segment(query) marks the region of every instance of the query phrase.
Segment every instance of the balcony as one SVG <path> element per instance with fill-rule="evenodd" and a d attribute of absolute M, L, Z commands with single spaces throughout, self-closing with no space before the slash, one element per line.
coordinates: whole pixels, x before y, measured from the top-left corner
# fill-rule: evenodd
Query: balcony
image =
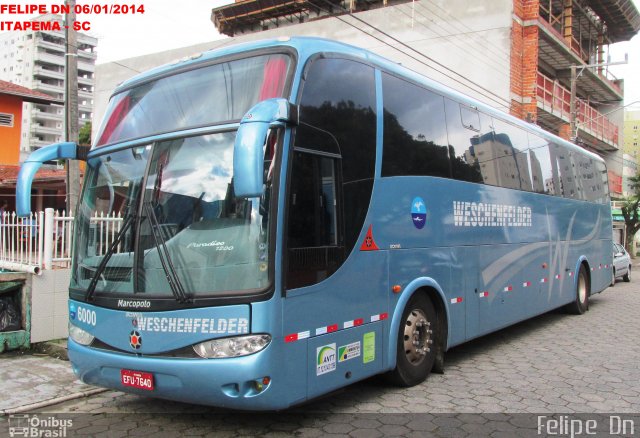
<path fill-rule="evenodd" d="M 34 125 L 31 130 L 31 133 L 37 135 L 41 135 L 58 136 L 62 135 L 62 128 L 49 127 L 38 125 Z"/>
<path fill-rule="evenodd" d="M 65 52 L 65 44 L 63 43 L 56 43 L 48 41 L 46 41 L 43 39 L 37 39 L 36 42 L 36 47 L 46 49 L 52 50 L 58 52 L 63 56 Z"/>
<path fill-rule="evenodd" d="M 89 91 L 81 90 L 79 88 L 78 93 L 78 97 L 81 98 L 87 99 L 91 99 L 95 96 L 93 96 L 93 92 Z"/>
<path fill-rule="evenodd" d="M 79 76 L 78 77 L 78 83 L 80 84 L 94 86 L 95 84 L 95 79 L 91 78 L 87 78 Z"/>
<path fill-rule="evenodd" d="M 79 58 L 85 58 L 91 61 L 88 62 L 92 62 L 95 63 L 95 61 L 97 58 L 97 54 L 96 52 L 92 52 L 80 50 L 78 52 Z"/>
<path fill-rule="evenodd" d="M 56 96 L 64 92 L 64 85 L 56 85 L 45 83 L 41 81 L 34 80 L 32 87 L 34 90 L 43 92 L 48 93 L 52 93 Z"/>
<path fill-rule="evenodd" d="M 604 58 L 604 47 L 613 42 L 610 30 L 598 15 L 594 14 L 593 10 L 580 4 L 574 0 L 569 9 L 565 8 L 566 1 L 556 0 L 540 0 L 538 20 L 529 20 L 526 25 L 536 25 L 539 30 L 539 58 L 541 62 L 553 67 L 558 77 L 569 79 L 571 66 L 579 66 L 596 63 Z M 585 69 L 580 78 L 579 87 L 593 99 L 599 101 L 623 100 L 623 93 L 616 77 L 610 73 L 606 67 Z M 591 1 L 586 3 L 591 6 Z"/>
<path fill-rule="evenodd" d="M 537 107 L 542 110 L 538 116 L 540 123 L 549 127 L 557 127 L 557 118 L 570 123 L 570 112 L 571 92 L 555 81 L 538 72 L 537 81 Z M 583 100 L 577 98 L 577 124 L 578 130 L 596 140 L 593 146 L 597 149 L 605 151 L 614 151 L 619 149 L 619 128 L 606 117 Z"/>
<path fill-rule="evenodd" d="M 46 120 L 51 121 L 62 122 L 63 118 L 63 114 L 52 113 L 50 112 L 42 111 L 35 109 L 33 110 L 32 111 L 32 117 L 36 120 Z"/>
<path fill-rule="evenodd" d="M 89 72 L 93 73 L 95 70 L 95 61 L 90 62 L 84 61 L 80 58 L 78 60 L 78 70 L 86 71 Z"/>
<path fill-rule="evenodd" d="M 42 67 L 34 67 L 33 72 L 34 76 L 40 76 L 50 78 L 54 78 L 64 80 L 65 76 L 64 71 L 58 71 L 46 69 Z"/>
<path fill-rule="evenodd" d="M 61 66 L 65 66 L 65 58 L 63 54 L 59 56 L 44 52 L 39 52 L 39 51 L 35 53 L 34 59 L 37 63 L 38 61 Z"/>
<path fill-rule="evenodd" d="M 622 184 L 622 176 L 613 171 L 609 170 L 608 172 L 609 188 L 611 195 L 617 197 L 622 196 L 623 189 Z"/>

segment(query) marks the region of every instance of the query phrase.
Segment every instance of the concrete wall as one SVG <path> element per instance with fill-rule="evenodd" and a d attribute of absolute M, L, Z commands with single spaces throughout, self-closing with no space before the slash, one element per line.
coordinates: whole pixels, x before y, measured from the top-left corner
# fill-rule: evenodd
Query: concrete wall
<path fill-rule="evenodd" d="M 68 297 L 71 269 L 59 269 L 57 270 L 43 270 L 41 275 L 31 275 L 31 343 L 41 342 L 55 339 L 66 338 L 68 334 Z"/>
<path fill-rule="evenodd" d="M 456 74 L 393 41 L 378 31 L 349 16 L 335 17 L 253 33 L 169 51 L 98 65 L 96 69 L 96 85 L 94 117 L 94 134 L 103 116 L 110 94 L 118 84 L 140 72 L 195 53 L 240 42 L 284 36 L 315 36 L 337 40 L 365 48 L 393 60 L 462 92 L 468 94 L 504 111 L 508 111 L 510 103 L 510 68 L 511 32 L 513 9 L 512 0 L 484 0 L 476 3 L 465 0 L 431 0 L 410 3 L 358 13 L 357 17 L 421 52 L 449 69 L 453 70 Z"/>

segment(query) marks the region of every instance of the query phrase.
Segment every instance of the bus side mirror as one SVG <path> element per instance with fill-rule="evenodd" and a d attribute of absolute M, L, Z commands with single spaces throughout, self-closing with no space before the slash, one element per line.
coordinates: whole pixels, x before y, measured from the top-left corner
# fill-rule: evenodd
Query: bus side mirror
<path fill-rule="evenodd" d="M 270 128 L 287 124 L 298 124 L 298 114 L 297 107 L 284 98 L 275 98 L 260 102 L 250 109 L 242 119 L 235 140 L 233 162 L 233 185 L 235 197 L 242 198 L 260 197 L 263 191 L 263 185 L 264 147 L 267 139 L 267 135 Z"/>
<path fill-rule="evenodd" d="M 16 211 L 18 216 L 28 216 L 31 212 L 31 191 L 32 183 L 36 173 L 45 161 L 61 159 L 79 159 L 85 161 L 88 150 L 88 148 L 80 146 L 73 142 L 62 142 L 43 147 L 33 152 L 21 166 L 17 179 L 16 194 Z"/>

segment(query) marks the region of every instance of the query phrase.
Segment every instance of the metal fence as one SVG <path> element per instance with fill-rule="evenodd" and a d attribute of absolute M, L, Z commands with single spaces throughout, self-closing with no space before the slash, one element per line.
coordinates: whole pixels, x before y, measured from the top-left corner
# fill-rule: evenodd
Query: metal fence
<path fill-rule="evenodd" d="M 72 246 L 74 230 L 74 218 L 62 212 L 46 208 L 44 212 L 31 213 L 28 217 L 19 217 L 13 212 L 5 212 L 1 214 L 0 233 L 0 269 L 12 271 L 23 271 L 37 274 L 43 269 L 69 268 L 72 260 Z M 98 251 L 109 247 L 121 227 L 122 219 L 119 215 L 110 215 L 100 214 L 91 218 L 90 223 L 91 232 Z"/>

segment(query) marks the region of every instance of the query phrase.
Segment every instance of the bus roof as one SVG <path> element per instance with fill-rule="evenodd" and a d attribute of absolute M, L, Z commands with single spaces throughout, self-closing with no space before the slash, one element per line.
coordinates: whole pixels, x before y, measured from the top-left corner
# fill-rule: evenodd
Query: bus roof
<path fill-rule="evenodd" d="M 465 105 L 523 128 L 542 137 L 565 146 L 599 161 L 604 161 L 600 156 L 559 137 L 531 123 L 526 122 L 509 114 L 494 108 L 425 76 L 400 64 L 361 48 L 337 41 L 316 37 L 307 37 L 297 36 L 255 41 L 232 45 L 192 55 L 162 66 L 149 70 L 123 82 L 114 91 L 113 95 L 137 85 L 171 73 L 173 71 L 190 69 L 201 64 L 206 64 L 220 57 L 231 56 L 245 52 L 281 47 L 294 49 L 298 57 L 297 73 L 301 72 L 307 59 L 319 53 L 340 53 L 371 64 L 383 70 L 422 85 L 439 94 L 448 96 Z"/>

